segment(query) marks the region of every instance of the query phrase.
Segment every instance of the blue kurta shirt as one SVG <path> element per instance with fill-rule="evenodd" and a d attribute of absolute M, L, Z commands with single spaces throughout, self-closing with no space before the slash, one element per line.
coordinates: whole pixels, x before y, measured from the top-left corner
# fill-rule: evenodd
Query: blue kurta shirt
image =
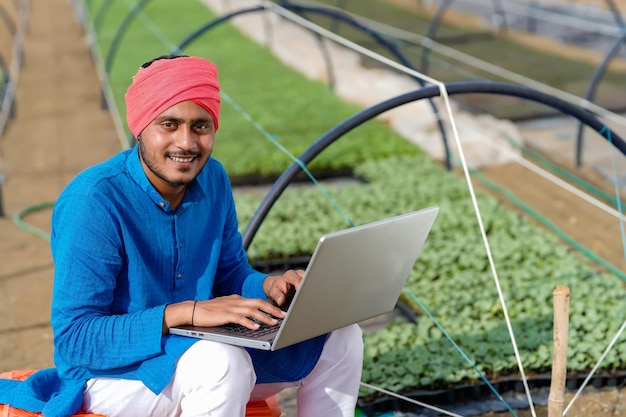
<path fill-rule="evenodd" d="M 149 182 L 140 163 L 137 146 L 82 172 L 67 186 L 58 199 L 53 212 L 51 242 L 55 271 L 51 320 L 54 333 L 54 357 L 56 368 L 40 371 L 23 383 L 0 380 L 0 402 L 35 411 L 43 411 L 47 417 L 65 416 L 76 412 L 82 403 L 82 389 L 88 378 L 113 377 L 140 380 L 155 393 L 161 392 L 172 378 L 177 360 L 197 340 L 173 335 L 162 336 L 162 320 L 166 304 L 195 299 L 199 300 L 238 293 L 246 297 L 266 298 L 262 286 L 265 275 L 251 268 L 242 246 L 230 184 L 222 165 L 211 157 L 199 175 L 189 186 L 181 203 L 174 212 Z M 258 383 L 299 380 L 308 374 L 318 359 L 325 340 L 324 336 L 274 352 L 249 351 L 255 365 Z"/>

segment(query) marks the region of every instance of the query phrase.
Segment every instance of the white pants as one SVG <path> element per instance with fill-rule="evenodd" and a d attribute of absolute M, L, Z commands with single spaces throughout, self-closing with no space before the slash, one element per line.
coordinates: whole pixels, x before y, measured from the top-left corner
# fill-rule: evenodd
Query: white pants
<path fill-rule="evenodd" d="M 170 383 L 159 395 L 155 395 L 139 381 L 107 378 L 89 379 L 84 394 L 83 408 L 86 412 L 106 415 L 108 417 L 124 417 L 141 416 L 170 417 L 181 416 L 244 417 L 247 402 L 265 399 L 289 387 L 297 387 L 297 408 L 299 417 L 353 417 L 357 400 L 362 368 L 362 336 L 360 328 L 356 324 L 332 332 L 325 344 L 320 359 L 309 375 L 302 380 L 290 383 L 255 384 L 256 378 L 251 360 L 245 349 L 220 343 L 201 340 L 197 342 L 179 359 L 175 373 Z"/>

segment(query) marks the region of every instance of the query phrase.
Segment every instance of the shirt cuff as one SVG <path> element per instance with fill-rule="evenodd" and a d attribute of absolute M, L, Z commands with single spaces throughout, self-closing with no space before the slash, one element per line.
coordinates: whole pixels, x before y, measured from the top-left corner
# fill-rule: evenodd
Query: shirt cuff
<path fill-rule="evenodd" d="M 242 291 L 242 296 L 248 298 L 256 298 L 263 299 L 268 298 L 263 289 L 263 283 L 265 278 L 269 275 L 258 272 L 249 275 L 244 283 Z"/>

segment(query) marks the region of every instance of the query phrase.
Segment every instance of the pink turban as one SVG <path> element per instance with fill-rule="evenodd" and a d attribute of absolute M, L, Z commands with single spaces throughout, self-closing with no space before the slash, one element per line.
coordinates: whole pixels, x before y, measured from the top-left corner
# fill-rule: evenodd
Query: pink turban
<path fill-rule="evenodd" d="M 212 117 L 217 131 L 220 99 L 219 93 L 220 89 L 217 76 L 217 67 L 212 63 L 202 58 L 196 57 L 178 57 L 173 59 L 159 59 L 152 62 L 148 67 L 140 69 L 133 78 L 132 82 L 125 95 L 128 127 L 135 138 L 157 117 L 163 112 L 172 106 L 181 102 L 191 100 L 200 105 L 208 111 Z"/>

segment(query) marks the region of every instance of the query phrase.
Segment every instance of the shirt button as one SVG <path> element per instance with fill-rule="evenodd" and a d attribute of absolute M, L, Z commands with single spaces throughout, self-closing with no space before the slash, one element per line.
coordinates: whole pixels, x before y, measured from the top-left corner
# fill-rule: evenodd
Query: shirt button
<path fill-rule="evenodd" d="M 182 278 L 182 274 L 179 273 L 177 277 L 177 279 L 181 279 Z"/>
<path fill-rule="evenodd" d="M 163 207 L 161 208 L 165 207 L 165 203 L 164 202 L 161 202 L 159 203 L 160 207 Z"/>
<path fill-rule="evenodd" d="M 183 246 L 182 242 L 181 244 L 180 242 L 179 247 L 182 248 Z"/>

